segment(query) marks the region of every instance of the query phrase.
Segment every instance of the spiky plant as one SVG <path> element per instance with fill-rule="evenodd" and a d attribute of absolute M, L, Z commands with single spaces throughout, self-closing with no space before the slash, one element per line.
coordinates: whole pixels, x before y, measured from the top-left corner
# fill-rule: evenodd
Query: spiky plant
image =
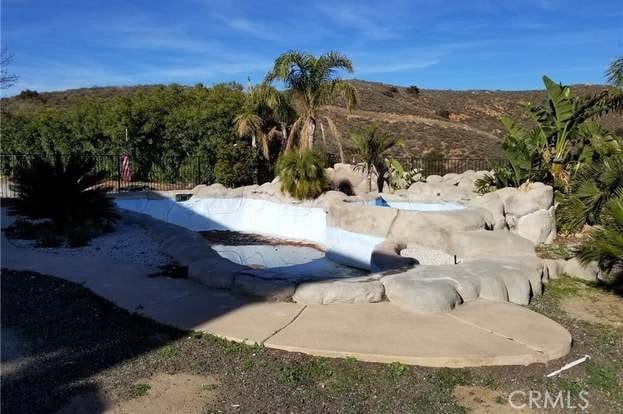
<path fill-rule="evenodd" d="M 616 87 L 623 88 L 623 56 L 620 56 L 612 62 L 606 72 L 606 76 L 609 83 Z"/>
<path fill-rule="evenodd" d="M 393 147 L 397 145 L 401 145 L 402 141 L 398 138 L 394 137 L 382 132 L 377 124 L 373 123 L 356 133 L 352 134 L 351 139 L 354 146 L 355 153 L 361 163 L 354 168 L 367 174 L 368 186 L 368 191 L 372 191 L 372 174 L 376 173 L 378 178 L 377 183 L 379 192 L 383 191 L 382 190 L 385 168 L 384 158 L 388 151 Z"/>
<path fill-rule="evenodd" d="M 293 97 L 300 111 L 299 120 L 292 129 L 301 135 L 300 148 L 305 149 L 313 149 L 319 112 L 323 106 L 331 104 L 339 97 L 345 100 L 348 111 L 357 104 L 357 96 L 354 86 L 336 76 L 336 70 L 342 70 L 353 73 L 353 66 L 351 60 L 341 53 L 332 51 L 318 57 L 302 52 L 293 50 L 284 53 L 276 59 L 272 71 L 267 74 L 266 79 L 269 83 L 276 80 L 282 81 Z"/>
<path fill-rule="evenodd" d="M 289 194 L 298 199 L 310 199 L 318 197 L 322 192 L 326 186 L 327 180 L 324 168 L 324 162 L 322 157 L 316 152 L 312 150 L 290 150 L 282 154 L 279 159 L 277 165 L 277 169 L 281 186 L 281 191 Z"/>
<path fill-rule="evenodd" d="M 623 266 L 623 189 L 622 187 L 606 205 L 602 219 L 602 224 L 593 228 L 586 239 L 584 239 L 580 245 L 575 251 L 576 256 L 582 263 L 586 264 L 596 260 L 602 269 L 609 271 L 615 266 Z"/>
<path fill-rule="evenodd" d="M 12 187 L 18 197 L 11 206 L 11 211 L 16 214 L 35 219 L 50 219 L 54 229 L 63 230 L 68 225 L 78 226 L 87 224 L 100 225 L 108 225 L 120 218 L 113 202 L 107 195 L 105 188 L 98 187 L 106 177 L 106 173 L 102 171 L 96 171 L 96 163 L 93 157 L 71 155 L 65 162 L 60 155 L 56 154 L 52 159 L 37 157 L 16 167 Z"/>
<path fill-rule="evenodd" d="M 562 196 L 557 211 L 557 222 L 563 232 L 569 232 L 576 231 L 586 224 L 593 225 L 601 223 L 604 208 L 612 196 L 618 192 L 623 191 L 623 153 L 618 153 L 608 157 L 604 158 L 599 161 L 585 166 L 576 173 L 571 181 L 571 191 L 567 194 Z"/>

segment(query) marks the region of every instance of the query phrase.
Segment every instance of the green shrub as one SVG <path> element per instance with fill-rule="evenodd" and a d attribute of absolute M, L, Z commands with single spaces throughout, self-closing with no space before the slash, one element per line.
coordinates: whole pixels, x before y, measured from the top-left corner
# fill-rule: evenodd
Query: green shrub
<path fill-rule="evenodd" d="M 217 160 L 214 170 L 215 181 L 222 184 L 227 187 L 236 187 L 253 184 L 256 179 L 258 156 L 257 151 L 248 146 L 239 143 L 235 145 L 224 145 L 218 149 Z"/>
<path fill-rule="evenodd" d="M 593 225 L 602 223 L 602 214 L 609 199 L 619 192 L 623 191 L 623 153 L 619 153 L 583 167 L 574 175 L 570 182 L 570 193 L 562 195 L 556 213 L 558 225 L 563 232 L 571 232 L 578 231 L 586 224 Z"/>
<path fill-rule="evenodd" d="M 385 161 L 387 173 L 389 179 L 390 185 L 393 190 L 403 189 L 407 189 L 414 183 L 422 180 L 422 176 L 419 170 L 415 169 L 410 170 L 406 170 L 398 160 L 394 159 L 386 159 Z"/>
<path fill-rule="evenodd" d="M 282 154 L 277 163 L 277 169 L 281 185 L 281 191 L 289 194 L 298 199 L 310 199 L 318 197 L 323 191 L 327 184 L 327 180 L 324 168 L 323 158 L 316 152 L 312 150 L 302 150 L 304 151 L 291 150 Z"/>
<path fill-rule="evenodd" d="M 589 236 L 585 238 L 575 251 L 576 255 L 580 261 L 585 264 L 595 261 L 599 263 L 601 268 L 608 271 L 617 266 L 623 266 L 623 187 L 608 201 L 602 214 L 601 220 L 602 224 L 592 228 Z"/>
<path fill-rule="evenodd" d="M 71 155 L 66 162 L 57 154 L 52 160 L 40 157 L 36 157 L 29 161 L 18 166 L 15 171 L 12 188 L 19 196 L 10 207 L 12 213 L 35 219 L 49 219 L 53 230 L 60 234 L 66 226 L 77 226 L 90 223 L 94 226 L 104 227 L 116 221 L 119 217 L 113 201 L 107 197 L 106 189 L 97 186 L 101 184 L 107 174 L 95 171 L 95 159 L 88 157 Z"/>

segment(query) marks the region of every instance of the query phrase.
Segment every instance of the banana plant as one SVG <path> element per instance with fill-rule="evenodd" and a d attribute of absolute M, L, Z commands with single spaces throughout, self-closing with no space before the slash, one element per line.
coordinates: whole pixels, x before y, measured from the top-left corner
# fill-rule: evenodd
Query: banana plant
<path fill-rule="evenodd" d="M 588 97 L 577 97 L 573 95 L 570 88 L 554 82 L 545 75 L 543 79 L 546 91 L 545 103 L 539 105 L 527 104 L 527 108 L 534 121 L 535 127 L 529 130 L 523 128 L 506 116 L 501 120 L 507 131 L 507 135 L 503 147 L 509 160 L 514 182 L 521 182 L 533 179 L 551 178 L 556 186 L 564 190 L 568 189 L 569 180 L 573 170 L 573 165 L 578 163 L 583 156 L 588 156 L 589 149 L 585 149 L 586 145 L 592 145 L 592 139 L 586 139 L 586 133 L 591 131 L 584 126 L 586 121 L 593 117 L 604 113 L 604 105 L 608 98 L 607 91 Z"/>

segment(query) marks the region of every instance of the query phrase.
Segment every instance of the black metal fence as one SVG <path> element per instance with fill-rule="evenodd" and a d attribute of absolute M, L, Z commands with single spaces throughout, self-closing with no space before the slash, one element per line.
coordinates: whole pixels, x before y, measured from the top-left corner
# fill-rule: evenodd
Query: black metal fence
<path fill-rule="evenodd" d="M 210 182 L 212 170 L 207 162 L 202 157 L 192 156 L 181 159 L 170 157 L 163 157 L 155 161 L 140 160 L 128 158 L 126 163 L 124 155 L 97 155 L 85 154 L 84 157 L 94 161 L 96 171 L 103 172 L 106 179 L 101 185 L 107 188 L 112 192 L 129 191 L 142 191 L 151 190 L 160 191 L 190 189 L 198 184 Z M 0 197 L 14 197 L 11 185 L 11 179 L 17 165 L 25 164 L 37 156 L 33 154 L 0 154 Z"/>
<path fill-rule="evenodd" d="M 107 178 L 102 185 L 108 187 L 111 192 L 130 191 L 142 191 L 153 190 L 158 191 L 190 189 L 199 184 L 210 184 L 212 180 L 213 165 L 207 159 L 196 156 L 181 158 L 165 157 L 155 160 L 128 159 L 125 164 L 123 155 L 89 155 L 84 158 L 92 158 L 95 162 L 96 170 L 104 172 Z M 437 159 L 410 157 L 396 157 L 405 168 L 418 169 L 424 176 L 433 175 L 443 175 L 449 173 L 460 173 L 470 170 L 489 170 L 495 165 L 505 164 L 506 160 L 498 159 L 479 159 L 467 158 L 463 159 L 453 158 Z M 37 155 L 31 154 L 0 154 L 0 197 L 14 197 L 10 182 L 16 166 L 28 162 Z M 334 154 L 328 154 L 327 159 L 327 164 L 332 165 L 338 161 Z"/>

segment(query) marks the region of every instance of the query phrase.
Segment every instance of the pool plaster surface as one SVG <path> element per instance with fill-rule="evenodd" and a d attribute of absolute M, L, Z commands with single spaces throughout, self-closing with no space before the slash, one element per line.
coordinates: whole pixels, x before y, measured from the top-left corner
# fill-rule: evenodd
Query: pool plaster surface
<path fill-rule="evenodd" d="M 249 245 L 233 245 L 211 244 L 212 248 L 222 257 L 232 262 L 258 269 L 267 269 L 285 278 L 300 279 L 312 279 L 345 278 L 363 275 L 367 273 L 362 270 L 341 265 L 325 257 L 325 253 L 312 247 L 305 246 L 281 244 Z"/>
<path fill-rule="evenodd" d="M 149 278 L 157 269 L 146 265 L 112 262 L 104 257 L 66 257 L 15 246 L 2 233 L 2 267 L 15 270 L 24 270 L 48 274 L 78 283 L 125 309 L 179 328 L 198 330 L 233 340 L 262 343 L 267 347 L 332 357 L 353 356 L 363 361 L 384 362 L 398 361 L 409 364 L 457 367 L 491 365 L 524 365 L 552 360 L 567 355 L 571 345 L 571 337 L 565 328 L 541 315 L 516 305 L 497 301 L 477 300 L 463 305 L 447 313 L 419 314 L 406 311 L 389 303 L 336 305 L 304 305 L 292 303 L 265 303 L 251 302 L 223 289 L 211 289 L 191 279 Z M 2 225 L 6 228 L 13 220 L 2 208 Z"/>

